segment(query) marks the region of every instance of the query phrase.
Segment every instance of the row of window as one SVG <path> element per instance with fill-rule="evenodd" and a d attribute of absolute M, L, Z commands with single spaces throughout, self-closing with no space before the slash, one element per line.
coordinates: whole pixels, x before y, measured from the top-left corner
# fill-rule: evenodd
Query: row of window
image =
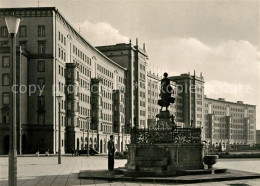
<path fill-rule="evenodd" d="M 145 80 L 146 77 L 145 74 L 140 72 L 140 79 Z"/>
<path fill-rule="evenodd" d="M 21 25 L 20 27 L 19 25 L 18 33 L 18 37 L 27 37 L 27 27 L 23 25 Z M 38 25 L 38 37 L 45 37 L 45 25 Z M 8 37 L 8 30 L 6 26 L 2 26 L 0 29 L 0 37 Z"/>
<path fill-rule="evenodd" d="M 143 116 L 147 116 L 145 115 L 146 113 L 146 112 L 142 110 L 140 110 L 140 115 Z"/>
<path fill-rule="evenodd" d="M 108 114 L 102 113 L 102 118 L 103 120 L 112 122 L 112 115 Z"/>
<path fill-rule="evenodd" d="M 10 74 L 8 73 L 9 74 L 5 73 L 7 74 L 2 74 L 2 86 L 10 86 Z"/>
<path fill-rule="evenodd" d="M 145 71 L 145 65 L 140 64 L 140 69 Z"/>
<path fill-rule="evenodd" d="M 152 107 L 149 106 L 148 108 L 148 112 L 153 112 L 158 113 L 158 110 L 160 109 Z"/>
<path fill-rule="evenodd" d="M 202 99 L 202 95 L 201 94 L 197 94 L 197 98 L 200 99 Z"/>
<path fill-rule="evenodd" d="M 63 48 L 59 46 L 58 49 L 59 53 L 58 51 L 58 57 L 62 60 L 66 62 L 66 52 L 64 48 L 63 50 Z"/>
<path fill-rule="evenodd" d="M 114 88 L 113 85 L 114 87 L 114 83 L 112 81 L 108 80 L 107 79 L 102 77 L 103 76 L 98 75 L 98 77 L 100 80 L 102 84 L 103 85 L 108 87 L 112 89 Z"/>
<path fill-rule="evenodd" d="M 157 90 L 158 88 L 158 87 L 157 83 L 149 82 L 148 83 L 148 87 L 152 88 Z"/>
<path fill-rule="evenodd" d="M 103 100 L 101 103 L 101 104 L 103 108 L 103 109 L 112 110 L 112 104 L 104 102 Z"/>
<path fill-rule="evenodd" d="M 63 66 L 59 65 L 58 66 L 58 74 L 64 77 L 65 75 L 65 68 Z"/>
<path fill-rule="evenodd" d="M 105 68 L 98 64 L 97 65 L 97 70 L 101 72 L 103 74 L 111 78 L 113 78 L 113 76 L 114 76 L 112 72 L 111 72 Z M 119 77 L 121 83 L 121 81 L 122 81 L 120 76 L 119 75 L 120 79 Z"/>
<path fill-rule="evenodd" d="M 140 91 L 140 97 L 145 98 L 145 92 Z"/>
<path fill-rule="evenodd" d="M 79 65 L 79 69 L 81 73 L 90 78 L 91 78 L 91 70 L 87 67 L 80 63 L 78 63 Z M 73 62 L 76 63 L 77 63 L 76 60 L 73 59 Z"/>
<path fill-rule="evenodd" d="M 89 82 L 85 80 L 80 78 L 79 80 L 81 88 L 82 87 L 88 89 L 90 89 L 90 83 Z"/>
<path fill-rule="evenodd" d="M 80 101 L 87 102 L 85 103 L 90 103 L 90 96 L 86 95 L 82 93 L 81 92 L 79 97 Z"/>
<path fill-rule="evenodd" d="M 140 121 L 139 121 L 141 126 L 145 126 L 145 120 L 140 119 Z"/>
<path fill-rule="evenodd" d="M 145 83 L 141 81 L 140 82 L 140 88 L 145 88 Z"/>
<path fill-rule="evenodd" d="M 10 57 L 8 56 L 3 56 L 2 59 L 2 67 L 5 68 L 9 68 L 10 66 Z M 37 63 L 37 66 L 38 72 L 45 72 L 45 61 L 41 60 L 40 59 Z"/>
<path fill-rule="evenodd" d="M 79 114 L 85 116 L 90 116 L 90 109 L 83 107 L 79 106 Z"/>
<path fill-rule="evenodd" d="M 140 101 L 140 105 L 141 107 L 145 107 L 146 104 L 145 101 Z"/>
<path fill-rule="evenodd" d="M 64 35 L 59 32 L 58 33 L 58 40 L 62 42 L 60 43 L 63 43 L 66 47 L 66 38 L 67 37 L 63 36 Z"/>
<path fill-rule="evenodd" d="M 91 66 L 91 58 L 90 58 L 75 46 L 73 44 L 73 53 L 77 56 L 82 60 L 87 63 L 87 64 Z"/>
<path fill-rule="evenodd" d="M 37 41 L 38 43 L 38 54 L 45 54 L 45 41 Z M 19 46 L 23 47 L 21 48 L 25 50 L 27 49 L 27 41 L 19 41 Z M 7 41 L 0 41 L 0 47 L 9 47 L 9 42 Z"/>
<path fill-rule="evenodd" d="M 148 98 L 148 103 L 151 103 L 157 105 L 157 101 L 159 100 L 155 99 L 152 99 Z"/>
<path fill-rule="evenodd" d="M 160 95 L 158 93 L 150 90 L 148 90 L 148 95 L 151 95 L 157 97 Z"/>
<path fill-rule="evenodd" d="M 105 98 L 112 100 L 112 93 L 109 92 L 104 90 L 103 88 L 102 92 L 102 96 Z"/>
<path fill-rule="evenodd" d="M 112 126 L 110 125 L 105 124 L 101 124 L 101 131 L 102 131 L 110 133 L 112 132 Z"/>
<path fill-rule="evenodd" d="M 2 67 L 5 68 L 9 68 L 10 66 L 10 57 L 8 56 L 3 56 L 2 59 Z"/>

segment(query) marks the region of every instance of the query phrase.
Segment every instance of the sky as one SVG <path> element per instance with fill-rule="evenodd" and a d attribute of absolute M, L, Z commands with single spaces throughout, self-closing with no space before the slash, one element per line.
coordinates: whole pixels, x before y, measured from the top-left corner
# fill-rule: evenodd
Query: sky
<path fill-rule="evenodd" d="M 39 6 L 56 6 L 65 17 L 89 42 L 95 46 L 106 45 L 120 43 L 128 43 L 130 39 L 134 43 L 138 39 L 141 46 L 145 43 L 147 52 L 149 56 L 149 70 L 160 73 L 166 71 L 172 76 L 190 72 L 193 74 L 195 69 L 197 76 L 202 72 L 205 80 L 205 93 L 207 97 L 216 98 L 225 98 L 226 100 L 235 102 L 241 100 L 248 104 L 257 105 L 257 129 L 260 129 L 260 73 L 260 48 L 259 44 L 260 34 L 260 1 L 244 0 L 149 0 L 30 0 L 0 0 L 0 7 L 37 7 L 39 1 Z"/>

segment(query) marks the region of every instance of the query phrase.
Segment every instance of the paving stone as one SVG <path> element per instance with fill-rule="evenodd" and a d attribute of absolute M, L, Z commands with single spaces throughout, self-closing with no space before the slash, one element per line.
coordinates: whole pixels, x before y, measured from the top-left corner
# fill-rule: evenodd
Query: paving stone
<path fill-rule="evenodd" d="M 89 157 L 83 156 L 78 157 L 62 156 L 62 164 L 60 165 L 57 164 L 58 160 L 56 156 L 44 157 L 34 157 L 18 157 L 18 185 L 28 186 L 32 186 L 37 185 L 37 186 L 60 185 L 64 185 L 68 186 L 72 185 L 101 186 L 116 186 L 118 185 L 131 186 L 168 185 L 184 185 L 182 184 L 166 184 L 168 183 L 161 184 L 142 182 L 134 182 L 124 181 L 114 182 L 103 180 L 93 180 L 78 179 L 78 175 L 79 171 L 84 170 L 102 170 L 107 171 L 107 157 L 103 156 L 93 156 Z M 216 182 L 204 183 L 192 184 L 188 184 L 188 186 L 194 186 L 192 185 L 203 186 L 209 185 L 214 186 L 246 186 L 246 184 L 250 186 L 260 186 L 260 179 L 252 179 L 248 180 L 242 180 L 232 181 Z M 7 178 L 8 180 L 8 157 L 0 157 L 0 186 L 8 185 Z M 115 160 L 115 167 L 123 167 L 127 160 Z M 254 164 L 256 167 L 258 161 L 255 161 Z M 260 162 L 258 165 L 260 166 Z"/>

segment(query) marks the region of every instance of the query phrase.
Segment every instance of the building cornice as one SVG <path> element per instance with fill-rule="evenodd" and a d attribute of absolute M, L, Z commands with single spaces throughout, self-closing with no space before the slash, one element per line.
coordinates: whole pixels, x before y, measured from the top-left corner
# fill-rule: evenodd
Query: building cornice
<path fill-rule="evenodd" d="M 110 62 L 114 65 L 122 69 L 122 70 L 126 70 L 127 69 L 123 67 L 118 64 L 109 58 L 92 45 L 81 36 L 76 30 L 62 14 L 57 8 L 53 7 L 26 7 L 22 8 L 0 8 L 0 17 L 6 16 L 9 15 L 14 15 L 24 17 L 30 17 L 33 15 L 31 14 L 19 15 L 21 14 L 17 12 L 21 10 L 30 11 L 40 11 L 44 10 L 48 11 L 52 11 L 56 14 L 55 15 L 59 17 L 67 27 L 71 30 L 74 35 L 80 39 L 83 43 L 87 45 L 91 48 L 98 54 L 102 57 Z M 46 12 L 46 14 L 40 16 L 42 16 L 49 17 L 47 13 L 49 12 Z M 37 12 L 35 15 L 37 16 Z M 52 14 L 51 16 L 53 16 Z"/>
<path fill-rule="evenodd" d="M 218 102 L 231 104 L 238 105 L 249 106 L 256 107 L 256 105 L 247 104 L 243 103 L 240 103 L 228 101 L 222 100 L 211 98 L 206 97 L 203 99 L 210 101 Z"/>

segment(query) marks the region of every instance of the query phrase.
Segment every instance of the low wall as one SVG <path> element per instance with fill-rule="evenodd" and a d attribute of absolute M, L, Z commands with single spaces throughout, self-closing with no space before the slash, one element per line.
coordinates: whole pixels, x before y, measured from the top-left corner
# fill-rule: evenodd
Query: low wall
<path fill-rule="evenodd" d="M 139 170 L 139 166 L 142 166 L 142 162 L 139 161 L 143 161 L 143 166 L 147 168 L 149 166 L 154 168 L 155 170 L 157 166 L 159 171 L 164 170 L 168 172 L 176 170 L 203 169 L 204 167 L 203 163 L 204 151 L 204 144 L 174 144 L 169 143 L 165 144 L 131 144 L 127 145 L 128 147 L 128 158 L 126 166 L 127 170 Z M 154 161 L 160 161 L 161 158 L 161 167 L 159 167 L 160 163 L 155 164 Z M 165 160 L 167 161 L 165 167 Z"/>

